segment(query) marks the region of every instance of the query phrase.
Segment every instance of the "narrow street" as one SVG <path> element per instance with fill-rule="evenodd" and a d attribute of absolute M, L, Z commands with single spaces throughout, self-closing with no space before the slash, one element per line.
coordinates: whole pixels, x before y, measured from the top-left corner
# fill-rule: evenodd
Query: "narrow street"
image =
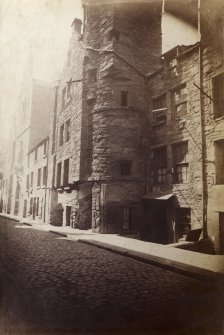
<path fill-rule="evenodd" d="M 136 261 L 101 249 L 64 238 L 52 233 L 35 230 L 29 227 L 7 219 L 0 218 L 0 279 L 1 283 L 0 334 L 4 335 L 19 334 L 93 334 L 183 334 L 212 335 L 221 334 L 221 320 L 223 313 L 223 298 L 216 287 L 176 273 Z"/>

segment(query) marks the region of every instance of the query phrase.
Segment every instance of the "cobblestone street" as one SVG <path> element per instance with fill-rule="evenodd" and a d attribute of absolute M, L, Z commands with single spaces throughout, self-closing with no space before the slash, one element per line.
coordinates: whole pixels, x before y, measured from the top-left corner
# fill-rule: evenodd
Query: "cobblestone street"
<path fill-rule="evenodd" d="M 0 218 L 0 234 L 1 270 L 0 274 L 1 286 L 1 317 L 0 334 L 4 335 L 19 334 L 83 334 L 173 334 L 178 335 L 195 334 L 222 334 L 220 329 L 222 310 L 222 298 L 217 288 L 188 277 L 146 264 L 91 246 L 63 238 L 55 234 L 31 229 L 31 228 L 9 220 Z"/>

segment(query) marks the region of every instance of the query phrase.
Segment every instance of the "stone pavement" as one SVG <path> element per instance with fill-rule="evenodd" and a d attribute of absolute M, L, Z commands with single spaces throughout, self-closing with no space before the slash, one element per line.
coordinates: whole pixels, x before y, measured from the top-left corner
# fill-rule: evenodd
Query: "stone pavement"
<path fill-rule="evenodd" d="M 72 240 L 78 241 L 99 247 L 114 252 L 151 264 L 157 265 L 198 278 L 211 280 L 222 279 L 221 282 L 223 282 L 224 274 L 224 255 L 209 255 L 175 248 L 174 245 L 163 245 L 142 241 L 135 239 L 124 237 L 114 234 L 100 234 L 94 233 L 90 230 L 84 230 L 74 229 L 67 226 L 57 227 L 44 223 L 37 223 L 36 221 L 27 219 L 19 219 L 17 217 L 1 214 L 1 216 L 5 216 L 19 221 L 25 224 L 32 226 L 32 228 L 45 231 L 49 231 L 53 233 L 59 234 Z"/>
<path fill-rule="evenodd" d="M 219 286 L 189 277 L 155 266 L 145 263 L 77 241 L 10 220 L 0 217 L 0 334 L 9 335 L 77 335 L 81 334 L 88 335 L 191 335 L 220 335 L 223 328 L 223 294 Z"/>

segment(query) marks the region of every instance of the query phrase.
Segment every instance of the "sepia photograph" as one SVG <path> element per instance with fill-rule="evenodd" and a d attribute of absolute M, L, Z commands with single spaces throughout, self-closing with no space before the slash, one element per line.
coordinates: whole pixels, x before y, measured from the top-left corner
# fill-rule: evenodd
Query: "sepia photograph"
<path fill-rule="evenodd" d="M 224 0 L 0 0 L 0 256 L 0 335 L 224 335 Z"/>

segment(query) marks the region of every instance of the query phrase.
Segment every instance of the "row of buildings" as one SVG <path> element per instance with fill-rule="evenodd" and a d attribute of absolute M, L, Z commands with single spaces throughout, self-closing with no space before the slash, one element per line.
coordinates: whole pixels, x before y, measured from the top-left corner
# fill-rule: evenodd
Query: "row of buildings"
<path fill-rule="evenodd" d="M 72 24 L 72 35 L 62 76 L 54 88 L 42 82 L 31 80 L 29 66 L 24 78 L 20 101 L 21 105 L 12 142 L 12 152 L 4 179 L 3 212 L 58 225 L 66 225 L 82 229 L 92 229 L 97 232 L 133 235 L 143 240 L 166 244 L 176 242 L 185 236 L 189 230 L 201 229 L 204 238 L 210 236 L 220 253 L 224 253 L 224 97 L 223 32 L 222 1 L 195 0 L 137 1 L 99 1 L 83 0 L 84 20 L 75 19 Z M 162 16 L 168 13 L 191 26 L 198 32 L 199 40 L 192 45 L 178 45 L 162 54 Z"/>

